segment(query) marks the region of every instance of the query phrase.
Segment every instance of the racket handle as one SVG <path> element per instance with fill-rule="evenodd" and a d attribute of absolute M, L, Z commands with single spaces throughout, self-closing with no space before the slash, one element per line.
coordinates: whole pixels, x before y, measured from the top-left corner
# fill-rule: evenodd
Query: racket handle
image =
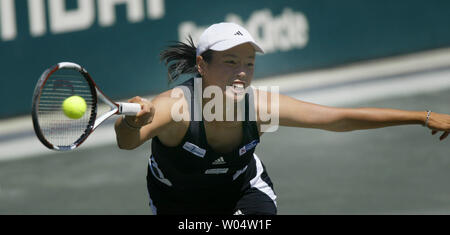
<path fill-rule="evenodd" d="M 121 114 L 129 116 L 134 116 L 141 111 L 141 105 L 136 103 L 118 103 L 119 105 L 119 114 Z"/>

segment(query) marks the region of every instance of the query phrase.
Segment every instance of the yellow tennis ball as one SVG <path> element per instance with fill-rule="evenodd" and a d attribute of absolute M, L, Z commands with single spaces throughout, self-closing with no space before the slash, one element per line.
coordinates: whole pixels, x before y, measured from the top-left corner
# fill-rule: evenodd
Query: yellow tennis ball
<path fill-rule="evenodd" d="M 87 107 L 87 105 L 85 101 L 82 97 L 78 96 L 72 96 L 66 99 L 65 99 L 62 105 L 62 107 L 64 114 L 68 117 L 72 119 L 80 119 L 85 114 Z"/>

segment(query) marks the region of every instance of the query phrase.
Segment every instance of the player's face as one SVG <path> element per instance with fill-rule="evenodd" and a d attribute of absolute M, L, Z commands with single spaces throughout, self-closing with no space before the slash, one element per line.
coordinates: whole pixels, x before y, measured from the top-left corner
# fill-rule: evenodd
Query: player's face
<path fill-rule="evenodd" d="M 202 69 L 204 87 L 211 86 L 218 86 L 223 92 L 224 97 L 235 100 L 236 101 L 241 99 L 245 93 L 245 89 L 249 86 L 253 78 L 254 73 L 255 53 L 254 47 L 249 42 L 224 51 L 217 51 L 213 52 L 212 59 L 209 63 L 204 62 Z"/>

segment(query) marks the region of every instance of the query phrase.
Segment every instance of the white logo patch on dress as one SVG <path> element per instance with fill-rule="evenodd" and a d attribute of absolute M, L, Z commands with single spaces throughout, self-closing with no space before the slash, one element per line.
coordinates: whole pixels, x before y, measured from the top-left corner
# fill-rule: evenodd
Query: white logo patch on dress
<path fill-rule="evenodd" d="M 215 168 L 213 169 L 209 169 L 205 171 L 205 174 L 226 174 L 228 172 L 229 168 Z"/>
<path fill-rule="evenodd" d="M 259 142 L 258 140 L 254 140 L 240 149 L 239 150 L 239 156 L 241 156 L 252 149 L 256 147 Z"/>
<path fill-rule="evenodd" d="M 239 151 L 239 155 L 241 156 L 246 153 L 246 150 L 244 145 Z"/>
<path fill-rule="evenodd" d="M 199 147 L 189 142 L 187 142 L 183 145 L 183 149 L 184 149 L 193 154 L 199 157 L 203 158 L 205 156 L 206 152 L 206 150 Z"/>

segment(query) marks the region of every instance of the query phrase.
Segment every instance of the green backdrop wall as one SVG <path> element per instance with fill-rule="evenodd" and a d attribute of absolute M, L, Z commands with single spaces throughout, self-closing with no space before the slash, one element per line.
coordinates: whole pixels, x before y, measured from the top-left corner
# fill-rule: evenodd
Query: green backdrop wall
<path fill-rule="evenodd" d="M 0 0 L 0 98 L 3 102 L 3 107 L 0 111 L 0 118 L 29 114 L 31 106 L 31 99 L 35 84 L 41 73 L 48 67 L 62 61 L 78 62 L 89 71 L 100 88 L 113 99 L 154 94 L 169 88 L 165 67 L 158 60 L 159 52 L 172 41 L 183 39 L 188 33 L 196 37 L 208 25 L 223 21 L 235 21 L 247 27 L 261 43 L 268 53 L 257 58 L 255 79 L 288 73 L 339 65 L 345 63 L 449 46 L 450 42 L 450 1 L 437 0 L 421 1 L 417 0 L 401 1 L 380 0 L 376 1 L 350 0 L 344 1 L 318 0 L 238 0 L 218 1 L 196 0 L 187 1 L 151 0 Z"/>

